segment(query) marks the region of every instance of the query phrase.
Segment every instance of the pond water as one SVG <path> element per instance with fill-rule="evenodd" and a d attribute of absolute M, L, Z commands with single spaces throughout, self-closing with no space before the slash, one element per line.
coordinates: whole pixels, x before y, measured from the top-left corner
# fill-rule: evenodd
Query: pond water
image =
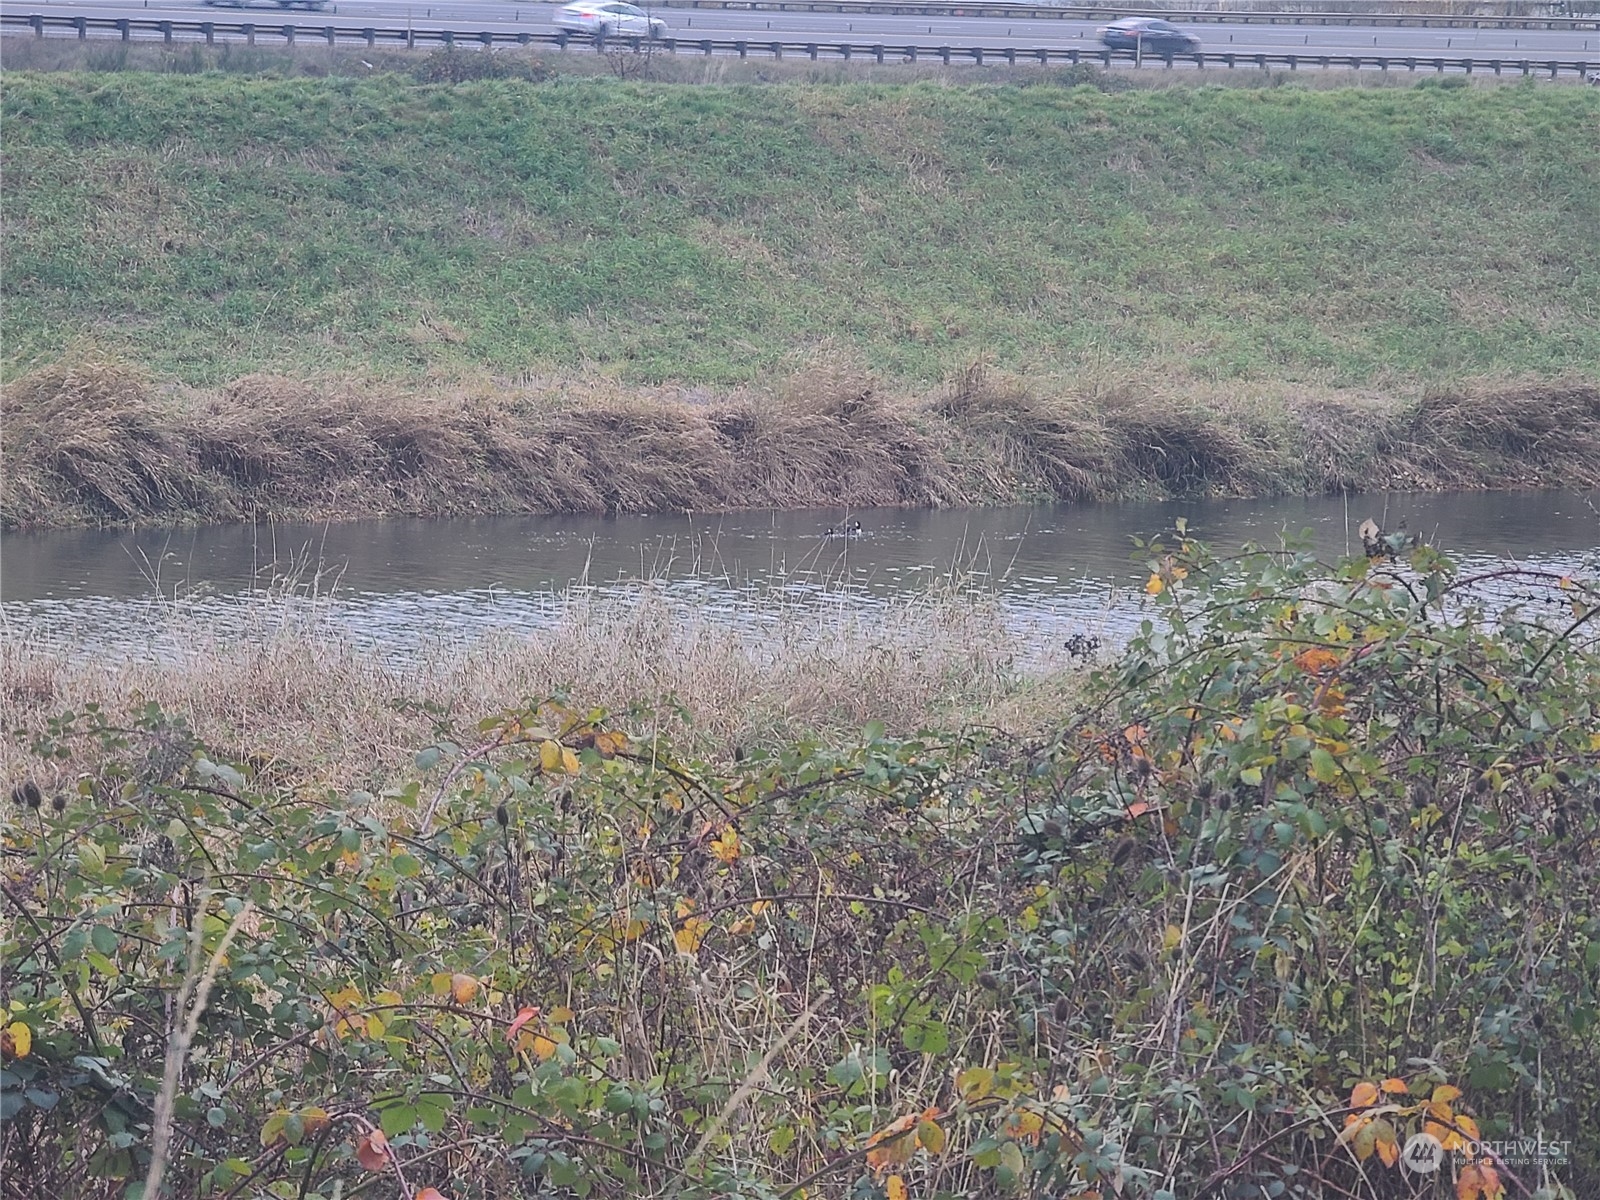
<path fill-rule="evenodd" d="M 1392 530 L 1419 532 L 1464 563 L 1519 562 L 1600 575 L 1600 495 L 1543 491 L 1064 505 L 958 510 L 807 511 L 606 518 L 528 517 L 223 526 L 179 530 L 12 533 L 0 534 L 0 626 L 6 635 L 55 646 L 158 655 L 176 613 L 226 636 L 265 600 L 313 608 L 359 641 L 386 647 L 473 641 L 492 631 L 535 628 L 552 620 L 575 595 L 627 602 L 643 588 L 707 619 L 758 625 L 802 612 L 869 612 L 898 599 L 953 587 L 994 598 L 1012 627 L 1045 635 L 1118 634 L 1140 620 L 1144 571 L 1133 558 L 1133 538 L 1171 531 L 1177 518 L 1220 551 L 1309 531 L 1320 554 L 1335 556 L 1360 545 L 1354 529 L 1368 516 Z M 831 536 L 859 521 L 860 534 Z"/>

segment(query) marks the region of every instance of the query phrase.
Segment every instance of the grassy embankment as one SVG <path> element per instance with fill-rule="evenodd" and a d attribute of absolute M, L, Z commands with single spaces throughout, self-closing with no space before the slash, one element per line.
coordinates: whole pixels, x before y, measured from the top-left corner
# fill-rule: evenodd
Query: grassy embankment
<path fill-rule="evenodd" d="M 6 467 L 0 511 L 8 525 L 302 515 L 960 502 L 1178 492 L 1587 483 L 1600 479 L 1600 97 L 1580 88 L 1193 89 L 1117 92 L 1055 86 L 690 86 L 575 79 L 434 86 L 391 75 L 362 80 L 12 73 L 4 96 Z"/>

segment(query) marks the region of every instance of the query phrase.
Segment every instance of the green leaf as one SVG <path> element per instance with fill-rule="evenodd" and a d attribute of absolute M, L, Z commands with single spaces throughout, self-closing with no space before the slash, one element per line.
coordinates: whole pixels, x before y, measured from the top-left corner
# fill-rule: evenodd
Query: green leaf
<path fill-rule="evenodd" d="M 1339 771 L 1336 761 L 1328 751 L 1320 746 L 1311 749 L 1309 775 L 1319 783 L 1331 784 L 1339 777 Z"/>
<path fill-rule="evenodd" d="M 115 954 L 119 944 L 118 936 L 113 929 L 103 925 L 96 925 L 90 933 L 90 942 L 102 955 L 109 956 Z"/>

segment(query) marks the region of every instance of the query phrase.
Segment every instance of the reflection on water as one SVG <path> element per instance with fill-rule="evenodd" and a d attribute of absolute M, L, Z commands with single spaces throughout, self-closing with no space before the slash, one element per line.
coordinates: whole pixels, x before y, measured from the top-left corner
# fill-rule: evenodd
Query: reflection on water
<path fill-rule="evenodd" d="M 161 654 L 176 613 L 224 634 L 242 630 L 245 611 L 259 620 L 263 592 L 284 596 L 283 616 L 312 608 L 362 641 L 388 647 L 473 641 L 491 631 L 539 628 L 556 620 L 572 594 L 625 600 L 644 581 L 672 604 L 710 619 L 754 626 L 798 613 L 861 612 L 944 585 L 975 589 L 998 600 L 1015 630 L 1048 639 L 1083 632 L 1117 634 L 1140 619 L 1142 569 L 1133 561 L 1133 538 L 1168 531 L 1179 517 L 1219 551 L 1309 530 L 1320 553 L 1333 557 L 1358 544 L 1354 528 L 1369 515 L 1389 529 L 1419 532 L 1469 565 L 1511 559 L 1567 571 L 1598 569 L 1600 552 L 1600 498 L 1574 492 L 1294 499 L 1046 506 L 949 511 L 905 510 L 771 512 L 679 517 L 525 517 L 361 522 L 335 525 L 223 526 L 178 531 L 13 533 L 0 535 L 0 612 L 8 635 L 55 644 Z M 860 536 L 828 535 L 860 520 Z"/>

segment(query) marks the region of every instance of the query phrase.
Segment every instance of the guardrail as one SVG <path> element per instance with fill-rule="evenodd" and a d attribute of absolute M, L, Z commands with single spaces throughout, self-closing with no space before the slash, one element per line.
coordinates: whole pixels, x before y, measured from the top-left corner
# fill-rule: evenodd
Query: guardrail
<path fill-rule="evenodd" d="M 875 62 L 940 62 L 944 64 L 1077 64 L 1218 67 L 1272 69 L 1363 69 L 1479 73 L 1587 77 L 1600 63 L 1569 59 L 1271 53 L 1197 53 L 1162 55 L 1105 49 L 995 47 L 755 39 L 625 38 L 597 39 L 578 34 L 404 28 L 326 24 L 316 25 L 125 18 L 100 18 L 0 13 L 0 27 L 30 27 L 41 39 L 52 29 L 72 33 L 79 39 L 115 34 L 123 41 L 159 36 L 163 42 L 202 40 L 207 44 L 236 37 L 256 46 L 259 38 L 280 39 L 286 46 L 314 40 L 329 45 L 472 46 L 547 46 L 683 54 L 787 57 Z"/>
<path fill-rule="evenodd" d="M 918 3 L 913 0 L 651 0 L 651 7 L 788 12 L 832 12 L 855 15 L 932 15 L 1020 19 L 1042 19 L 1106 21 L 1135 14 L 1189 23 L 1266 24 L 1436 28 L 1498 28 L 1560 30 L 1600 30 L 1600 14 L 1574 16 L 1455 15 L 1394 12 L 1370 14 L 1280 11 L 1157 9 L 1136 4 L 1039 5 L 1020 3 L 947 0 L 942 3 Z"/>

